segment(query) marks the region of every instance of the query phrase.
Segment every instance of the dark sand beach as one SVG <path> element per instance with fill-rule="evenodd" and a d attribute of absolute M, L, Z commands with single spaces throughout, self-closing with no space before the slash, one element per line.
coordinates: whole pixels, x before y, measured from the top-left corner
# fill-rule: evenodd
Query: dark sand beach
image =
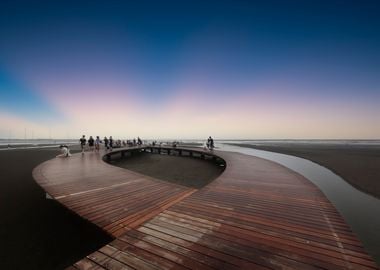
<path fill-rule="evenodd" d="M 234 145 L 281 153 L 296 156 L 310 160 L 323 166 L 329 169 L 341 177 L 355 187 L 380 199 L 380 145 L 330 144 L 321 144 L 281 143 L 269 145 L 261 144 L 254 145 L 250 144 L 232 144 Z"/>
<path fill-rule="evenodd" d="M 72 213 L 55 201 L 46 199 L 44 191 L 35 183 L 32 177 L 32 170 L 40 163 L 57 155 L 58 149 L 44 148 L 46 149 L 14 150 L 0 151 L 0 237 L 1 241 L 0 248 L 0 269 L 63 269 L 69 265 L 109 242 L 111 238 L 95 226 Z"/>
<path fill-rule="evenodd" d="M 179 184 L 189 187 L 200 188 L 211 182 L 223 172 L 224 167 L 217 166 L 214 162 L 210 161 L 201 160 L 198 158 L 172 156 L 156 154 L 144 153 L 140 153 L 130 157 L 113 161 L 111 164 L 159 179 Z"/>

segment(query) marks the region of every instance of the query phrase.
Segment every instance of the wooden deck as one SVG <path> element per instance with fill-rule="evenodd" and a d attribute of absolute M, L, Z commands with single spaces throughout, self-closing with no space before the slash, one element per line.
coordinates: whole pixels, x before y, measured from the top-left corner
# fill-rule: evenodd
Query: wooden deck
<path fill-rule="evenodd" d="M 67 269 L 378 269 L 375 263 L 367 254 L 359 241 L 332 205 L 315 185 L 300 175 L 278 164 L 263 159 L 236 153 L 222 152 L 214 152 L 227 162 L 227 167 L 223 174 L 204 188 L 197 190 L 162 181 L 127 170 L 112 166 L 102 161 L 102 154 L 88 153 L 84 155 L 77 154 L 70 158 L 49 160 L 36 168 L 33 173 L 35 179 L 52 197 L 81 216 L 91 221 L 115 237 L 115 240 L 79 261 Z"/>

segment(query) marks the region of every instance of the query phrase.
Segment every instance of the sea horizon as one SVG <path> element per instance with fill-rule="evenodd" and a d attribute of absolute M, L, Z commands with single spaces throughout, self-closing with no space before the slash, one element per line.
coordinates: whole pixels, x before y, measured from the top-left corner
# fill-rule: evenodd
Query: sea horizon
<path fill-rule="evenodd" d="M 376 145 L 380 144 L 380 139 L 225 139 L 213 139 L 217 142 L 222 143 L 231 143 L 235 142 L 239 143 L 256 144 L 289 143 L 314 144 L 363 144 Z M 49 144 L 72 143 L 77 143 L 79 140 L 79 136 L 78 139 L 74 139 L 54 138 L 48 139 L 44 138 L 38 139 L 20 139 L 22 138 L 14 139 L 0 138 L 0 146 L 9 145 L 34 145 Z M 153 141 L 166 142 L 174 142 L 172 141 L 199 143 L 203 142 L 207 140 L 207 138 L 200 139 L 200 138 L 191 139 L 171 138 L 158 139 L 152 138 L 142 139 L 148 143 Z M 134 138 L 122 138 L 114 137 L 115 140 L 129 140 Z"/>

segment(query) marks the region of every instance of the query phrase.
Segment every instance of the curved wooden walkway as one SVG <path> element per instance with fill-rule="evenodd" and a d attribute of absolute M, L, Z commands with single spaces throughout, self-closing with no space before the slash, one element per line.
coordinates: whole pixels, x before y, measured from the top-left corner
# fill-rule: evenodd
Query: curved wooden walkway
<path fill-rule="evenodd" d="M 79 261 L 67 269 L 378 269 L 375 263 L 367 254 L 359 241 L 332 205 L 315 185 L 300 175 L 278 164 L 259 158 L 236 153 L 224 152 L 214 152 L 226 161 L 227 167 L 223 174 L 204 188 L 197 190 L 162 181 L 127 170 L 110 165 L 102 161 L 102 154 L 88 153 L 84 155 L 78 154 L 66 159 L 53 159 L 43 163 L 36 168 L 33 173 L 35 179 L 52 197 L 82 217 L 94 223 L 115 237 L 115 240 Z"/>

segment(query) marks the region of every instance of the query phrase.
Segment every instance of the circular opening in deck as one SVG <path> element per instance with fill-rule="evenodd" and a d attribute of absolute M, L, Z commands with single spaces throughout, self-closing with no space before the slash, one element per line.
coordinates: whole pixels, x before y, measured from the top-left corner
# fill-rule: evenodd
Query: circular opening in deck
<path fill-rule="evenodd" d="M 152 150 L 140 149 L 138 150 L 130 150 L 123 153 L 115 153 L 110 155 L 108 159 L 104 159 L 110 164 L 113 165 L 143 174 L 154 178 L 185 186 L 199 189 L 215 180 L 224 170 L 226 165 L 224 160 L 218 157 L 211 155 L 204 155 L 200 152 L 196 152 L 183 151 L 180 155 L 178 149 L 171 151 L 159 151 L 156 149 Z"/>

